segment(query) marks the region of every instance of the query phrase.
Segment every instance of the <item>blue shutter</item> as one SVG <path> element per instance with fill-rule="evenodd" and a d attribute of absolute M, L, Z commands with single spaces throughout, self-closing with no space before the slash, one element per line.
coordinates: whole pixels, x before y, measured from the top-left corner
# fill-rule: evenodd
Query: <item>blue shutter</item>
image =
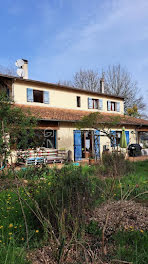
<path fill-rule="evenodd" d="M 108 111 L 111 111 L 111 101 L 107 101 L 108 109 Z"/>
<path fill-rule="evenodd" d="M 79 130 L 75 130 L 74 133 L 74 157 L 75 161 L 81 160 L 82 156 L 82 151 L 81 136 L 81 131 Z"/>
<path fill-rule="evenodd" d="M 117 102 L 116 105 L 117 112 L 120 112 L 120 102 Z"/>
<path fill-rule="evenodd" d="M 94 142 L 95 154 L 97 161 L 100 157 L 100 138 L 99 134 L 100 136 L 100 131 L 99 130 L 95 130 L 94 133 Z"/>
<path fill-rule="evenodd" d="M 33 102 L 33 89 L 29 88 L 27 88 L 27 102 Z"/>
<path fill-rule="evenodd" d="M 103 108 L 103 99 L 99 99 L 99 110 L 102 110 Z"/>
<path fill-rule="evenodd" d="M 88 98 L 88 108 L 91 109 L 93 108 L 93 102 L 92 98 Z"/>
<path fill-rule="evenodd" d="M 49 104 L 49 91 L 44 91 L 43 96 L 43 101 L 45 104 Z"/>
<path fill-rule="evenodd" d="M 129 144 L 129 131 L 125 131 L 126 138 L 127 144 L 128 146 Z"/>
<path fill-rule="evenodd" d="M 111 131 L 112 136 L 113 134 L 113 139 L 111 139 L 111 147 L 115 147 L 116 145 L 116 131 Z"/>

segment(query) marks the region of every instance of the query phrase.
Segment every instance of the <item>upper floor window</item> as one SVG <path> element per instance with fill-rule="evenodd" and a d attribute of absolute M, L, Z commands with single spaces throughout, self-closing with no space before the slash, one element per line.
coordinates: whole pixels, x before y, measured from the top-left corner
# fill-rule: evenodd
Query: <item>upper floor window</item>
<path fill-rule="evenodd" d="M 102 110 L 103 108 L 103 100 L 101 99 L 88 98 L 88 108 L 91 109 L 97 109 Z"/>
<path fill-rule="evenodd" d="M 77 107 L 81 107 L 81 100 L 80 96 L 77 96 Z"/>
<path fill-rule="evenodd" d="M 110 111 L 115 111 L 120 112 L 120 102 L 107 101 L 107 110 Z"/>
<path fill-rule="evenodd" d="M 37 102 L 42 103 L 49 104 L 49 91 L 45 91 L 37 90 L 29 88 L 27 88 L 27 102 Z"/>

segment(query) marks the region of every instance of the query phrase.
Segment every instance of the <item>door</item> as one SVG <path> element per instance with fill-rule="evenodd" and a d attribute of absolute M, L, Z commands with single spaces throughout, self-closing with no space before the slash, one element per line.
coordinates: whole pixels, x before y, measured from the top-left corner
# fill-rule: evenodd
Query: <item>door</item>
<path fill-rule="evenodd" d="M 81 131 L 79 130 L 75 130 L 74 133 L 74 160 L 77 161 L 82 159 L 82 146 L 81 135 Z"/>
<path fill-rule="evenodd" d="M 97 161 L 100 157 L 100 131 L 99 130 L 95 130 L 94 133 L 94 150 L 96 159 Z"/>

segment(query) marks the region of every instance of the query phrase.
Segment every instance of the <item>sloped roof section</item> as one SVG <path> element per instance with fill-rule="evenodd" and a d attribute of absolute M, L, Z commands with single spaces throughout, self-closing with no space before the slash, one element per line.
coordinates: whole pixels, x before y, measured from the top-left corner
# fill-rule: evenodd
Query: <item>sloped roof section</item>
<path fill-rule="evenodd" d="M 83 117 L 88 115 L 93 112 L 88 111 L 76 110 L 68 109 L 56 108 L 50 107 L 46 107 L 27 105 L 21 105 L 17 104 L 16 106 L 17 106 L 25 110 L 29 110 L 34 116 L 41 120 L 56 121 L 76 122 L 80 121 Z M 147 126 L 148 128 L 148 120 L 140 119 L 141 118 L 136 118 L 125 115 L 116 114 L 100 112 L 100 123 L 107 122 L 111 121 L 110 120 L 110 117 L 117 116 L 121 117 L 120 118 L 120 125 L 131 125 L 140 127 L 141 126 Z M 99 114 L 98 117 L 99 119 Z"/>

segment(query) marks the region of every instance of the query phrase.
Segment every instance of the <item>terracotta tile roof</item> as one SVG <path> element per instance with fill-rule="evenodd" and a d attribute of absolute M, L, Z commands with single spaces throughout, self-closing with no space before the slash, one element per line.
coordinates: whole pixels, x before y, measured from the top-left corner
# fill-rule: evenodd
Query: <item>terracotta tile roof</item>
<path fill-rule="evenodd" d="M 22 108 L 22 109 L 31 111 L 31 112 L 33 115 L 41 120 L 60 121 L 67 121 L 76 122 L 81 120 L 82 118 L 83 117 L 90 114 L 92 112 L 88 111 L 78 110 L 67 109 L 48 107 L 37 106 L 27 105 L 23 105 L 17 104 L 17 106 Z M 110 121 L 110 117 L 114 116 L 118 116 L 121 117 L 120 122 L 120 124 L 125 125 L 143 126 L 147 126 L 148 128 L 148 120 L 140 119 L 141 118 L 136 118 L 125 115 L 115 114 L 110 113 L 106 113 L 102 112 L 99 120 L 101 123 L 105 122 Z"/>

